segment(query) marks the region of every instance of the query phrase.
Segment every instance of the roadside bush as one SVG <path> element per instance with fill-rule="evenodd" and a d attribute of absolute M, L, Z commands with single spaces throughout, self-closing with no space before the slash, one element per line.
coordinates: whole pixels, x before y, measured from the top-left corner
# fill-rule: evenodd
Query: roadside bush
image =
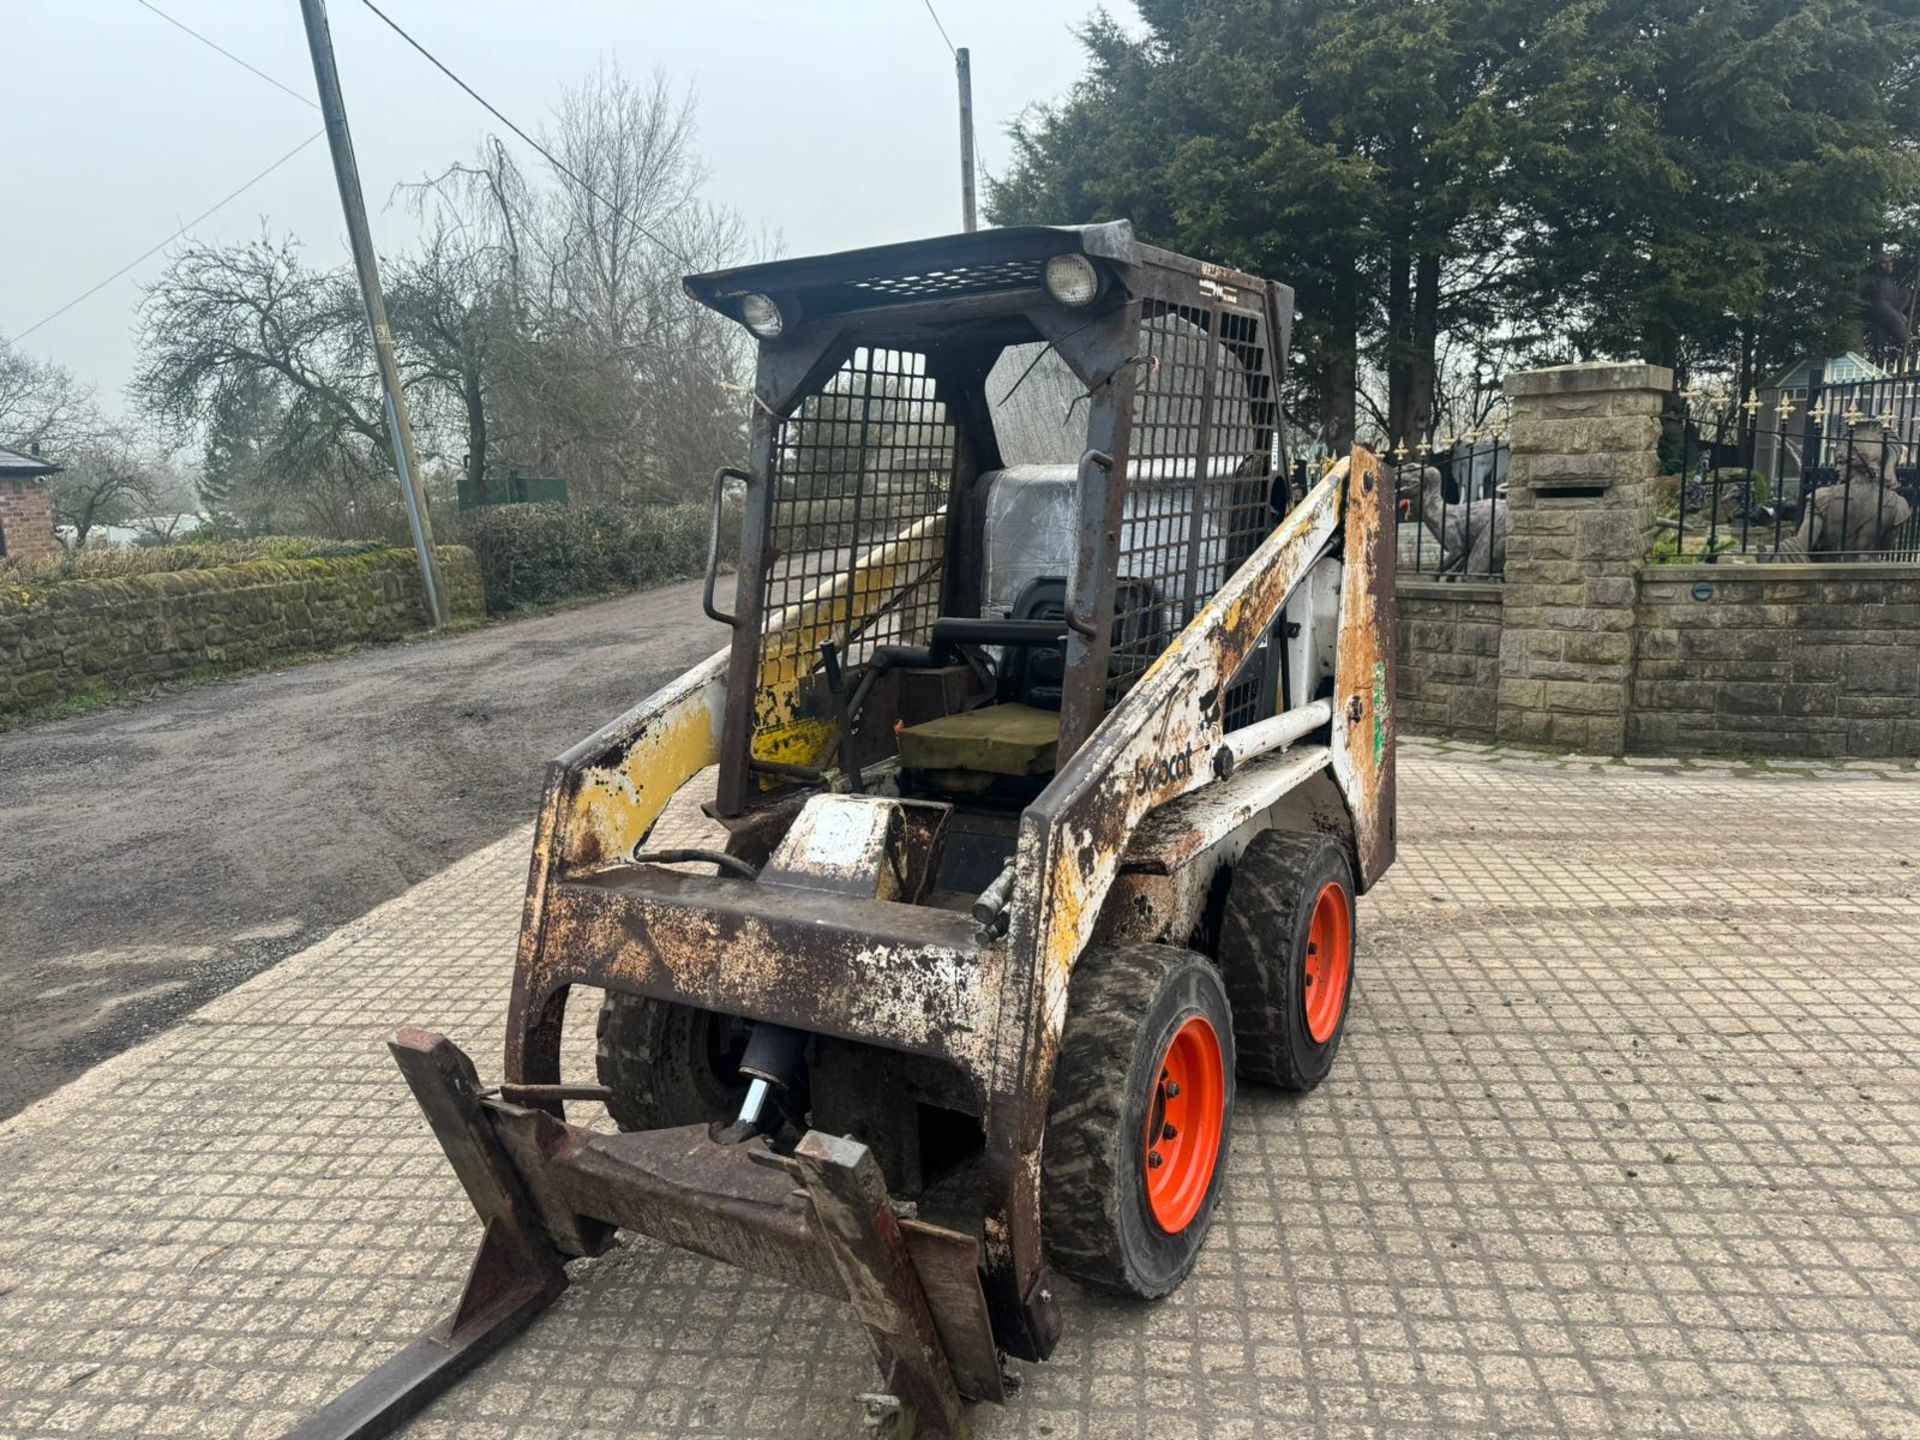
<path fill-rule="evenodd" d="M 699 574 L 705 565 L 710 511 L 702 504 L 662 506 L 631 511 L 546 504 L 488 506 L 462 515 L 459 539 L 473 550 L 479 561 L 489 612 L 497 614 L 575 597 L 635 589 Z M 723 525 L 723 559 L 731 562 L 737 554 L 738 517 L 730 517 Z"/>
<path fill-rule="evenodd" d="M 174 571 L 217 569 L 250 561 L 345 558 L 390 548 L 385 542 L 324 540 L 302 537 L 265 537 L 248 540 L 185 540 L 179 543 L 153 546 L 92 548 L 40 558 L 0 557 L 0 583 L 43 589 L 66 582 L 129 577 Z"/>

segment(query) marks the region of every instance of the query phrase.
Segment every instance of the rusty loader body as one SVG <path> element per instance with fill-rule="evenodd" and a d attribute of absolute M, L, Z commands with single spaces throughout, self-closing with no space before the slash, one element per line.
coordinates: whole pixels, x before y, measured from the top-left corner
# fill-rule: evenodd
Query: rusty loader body
<path fill-rule="evenodd" d="M 1293 302 L 1287 287 L 1143 246 L 1119 223 L 986 232 L 690 277 L 689 292 L 758 338 L 749 466 L 718 477 L 706 607 L 733 630 L 728 647 L 574 748 L 551 766 L 535 834 L 500 1082 L 490 1089 L 448 1039 L 407 1029 L 391 1048 L 486 1227 L 466 1292 L 449 1319 L 295 1432 L 311 1438 L 386 1434 L 560 1294 L 570 1258 L 599 1253 L 622 1227 L 852 1302 L 881 1375 L 866 1404 L 876 1428 L 964 1436 L 966 1401 L 1005 1398 L 1004 1356 L 1044 1360 L 1059 1336 L 1055 1271 L 1148 1299 L 1180 1284 L 1205 1238 L 1227 1162 L 1237 1082 L 1311 1089 L 1331 1066 L 1344 1025 L 1354 954 L 1354 901 L 1394 858 L 1391 498 L 1361 450 L 1299 495 L 1286 490 L 1278 414 Z M 601 991 L 596 1078 L 561 1075 L 563 1018 L 577 987 Z M 738 515 L 741 563 L 722 601 L 719 541 Z M 567 1103 L 604 1105 L 620 1128 L 568 1123 Z"/>

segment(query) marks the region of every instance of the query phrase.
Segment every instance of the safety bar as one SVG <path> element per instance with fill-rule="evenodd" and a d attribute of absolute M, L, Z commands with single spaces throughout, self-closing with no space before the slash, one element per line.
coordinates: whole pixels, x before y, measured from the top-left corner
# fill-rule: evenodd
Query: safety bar
<path fill-rule="evenodd" d="M 993 645 L 1023 647 L 1043 647 L 1063 643 L 1066 633 L 1066 623 L 1059 620 L 996 620 L 961 617 L 940 617 L 933 622 L 931 633 L 931 664 L 945 663 L 957 645 Z"/>

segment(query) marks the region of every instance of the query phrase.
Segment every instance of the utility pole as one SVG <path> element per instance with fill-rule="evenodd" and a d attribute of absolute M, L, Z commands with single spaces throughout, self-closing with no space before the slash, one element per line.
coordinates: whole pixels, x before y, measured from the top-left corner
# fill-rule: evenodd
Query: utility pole
<path fill-rule="evenodd" d="M 324 0 L 300 1 L 340 196 L 385 395 L 388 428 L 421 573 L 430 622 L 437 627 L 448 620 L 433 544 L 431 522 L 421 481 L 411 425 L 394 350 L 326 16 Z"/>
<path fill-rule="evenodd" d="M 978 229 L 975 192 L 974 132 L 969 50 L 963 46 L 955 51 L 955 59 L 959 98 L 961 175 L 964 231 L 971 233 Z"/>

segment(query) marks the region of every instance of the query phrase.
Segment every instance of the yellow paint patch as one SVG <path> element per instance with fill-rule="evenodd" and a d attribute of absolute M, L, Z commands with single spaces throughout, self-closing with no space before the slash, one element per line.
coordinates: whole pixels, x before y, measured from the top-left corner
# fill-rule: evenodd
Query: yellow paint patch
<path fill-rule="evenodd" d="M 582 771 L 571 822 L 564 840 L 564 857 L 569 863 L 587 857 L 602 859 L 626 856 L 642 840 L 676 791 L 692 777 L 719 760 L 719 709 L 725 686 L 712 683 L 683 693 L 646 726 L 625 752 Z"/>
<path fill-rule="evenodd" d="M 903 592 L 930 582 L 943 547 L 944 515 L 921 518 L 894 538 L 860 554 L 850 579 L 844 572 L 771 619 L 763 641 L 756 699 L 757 721 L 751 747 L 756 759 L 814 767 L 831 753 L 837 738 L 837 726 L 804 715 L 822 644 L 860 630 L 900 600 Z M 914 643 L 926 638 L 921 634 L 879 633 L 871 637 L 883 643 Z M 893 621 L 883 618 L 876 630 L 883 633 Z M 900 614 L 914 613 L 915 605 L 901 606 Z"/>
<path fill-rule="evenodd" d="M 790 724 L 773 727 L 763 727 L 756 731 L 752 741 L 752 757 L 763 761 L 808 766 L 815 766 L 830 753 L 838 735 L 835 728 L 819 720 L 803 719 Z"/>

